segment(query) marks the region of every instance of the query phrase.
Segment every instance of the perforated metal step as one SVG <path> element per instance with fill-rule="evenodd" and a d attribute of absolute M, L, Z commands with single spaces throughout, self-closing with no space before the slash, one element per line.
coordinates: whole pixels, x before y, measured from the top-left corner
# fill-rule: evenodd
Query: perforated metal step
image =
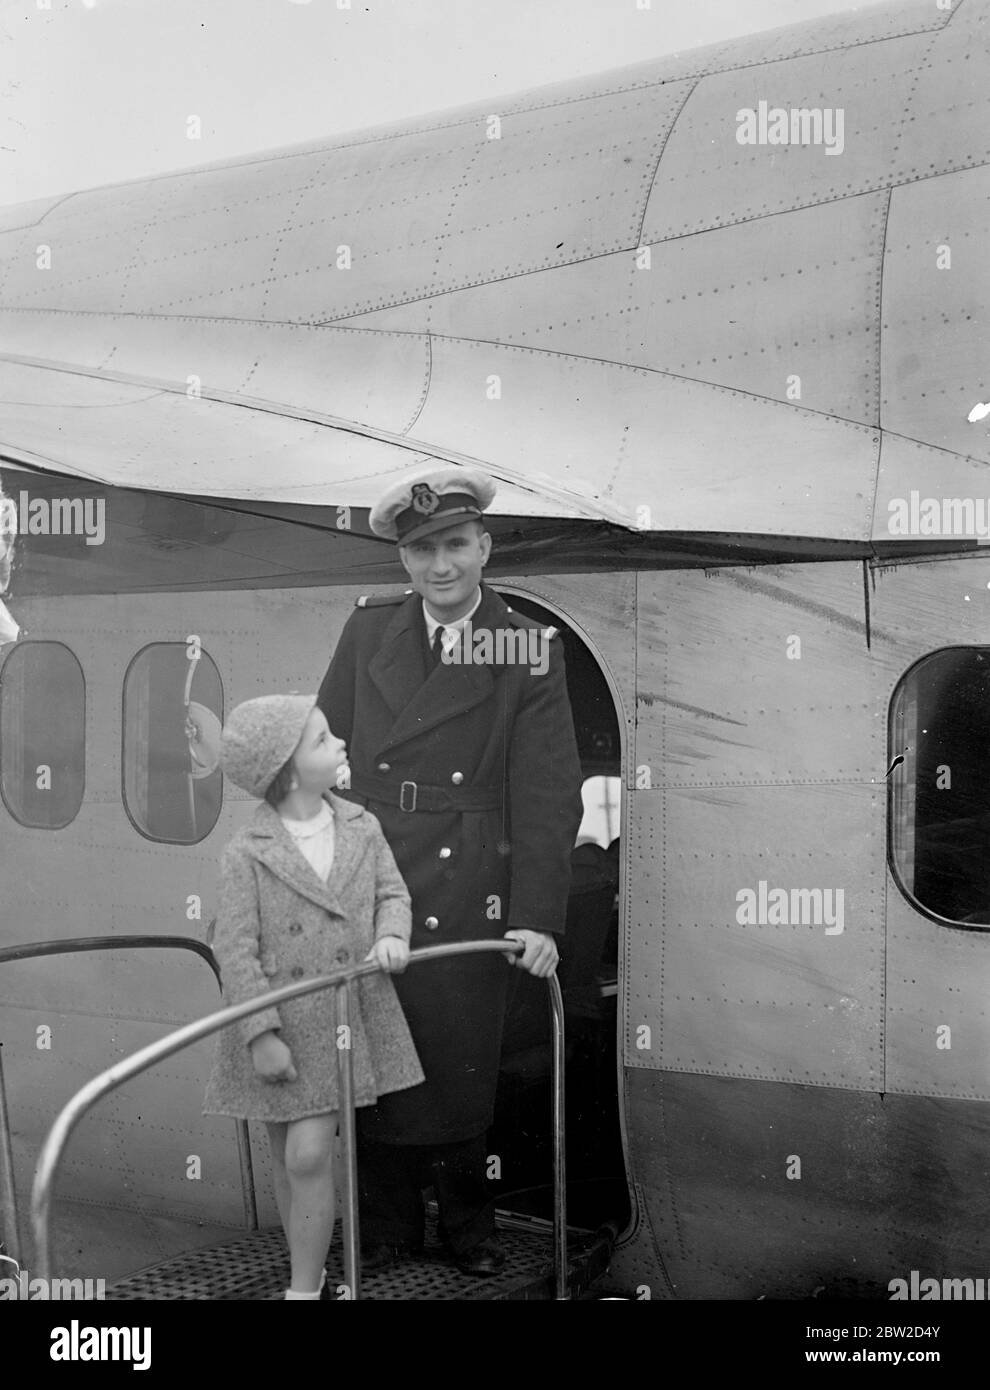
<path fill-rule="evenodd" d="M 404 1260 L 383 1271 L 362 1276 L 361 1298 L 372 1300 L 465 1300 L 488 1301 L 552 1298 L 553 1294 L 551 1233 L 548 1223 L 524 1220 L 499 1214 L 497 1224 L 507 1263 L 498 1276 L 468 1277 L 452 1265 L 436 1238 L 434 1218 L 428 1218 L 426 1247 L 422 1257 Z M 278 1228 L 248 1234 L 219 1246 L 198 1250 L 145 1269 L 116 1282 L 107 1291 L 107 1301 L 224 1301 L 277 1299 L 289 1283 L 289 1260 L 282 1230 Z M 611 1242 L 585 1231 L 571 1231 L 568 1235 L 569 1286 L 574 1297 L 607 1268 Z M 344 1282 L 339 1227 L 327 1261 L 328 1282 L 334 1290 Z"/>

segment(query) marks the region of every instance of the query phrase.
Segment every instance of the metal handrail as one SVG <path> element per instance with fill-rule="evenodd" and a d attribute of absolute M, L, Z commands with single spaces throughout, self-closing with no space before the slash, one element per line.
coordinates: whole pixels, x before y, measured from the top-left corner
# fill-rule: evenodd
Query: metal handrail
<path fill-rule="evenodd" d="M 228 1025 L 286 1001 L 335 986 L 338 1025 L 348 1026 L 350 989 L 353 979 L 380 971 L 378 962 L 364 962 L 296 985 L 290 985 L 227 1008 L 181 1028 L 115 1064 L 82 1087 L 62 1109 L 49 1132 L 38 1158 L 31 1205 L 38 1277 L 52 1279 L 50 1218 L 53 1189 L 62 1155 L 74 1128 L 97 1100 L 147 1068 Z M 553 1232 L 555 1299 L 567 1300 L 567 1286 L 564 1096 L 564 1009 L 559 983 L 554 973 L 547 978 L 552 1023 L 553 1055 L 553 1149 L 555 1194 Z M 360 1298 L 360 1275 L 352 1059 L 348 1033 L 338 1034 L 337 1061 L 340 1107 L 340 1130 L 343 1147 L 343 1236 L 345 1297 Z M 498 951 L 512 956 L 523 953 L 523 942 L 506 940 L 466 942 L 425 948 L 411 953 L 408 966 L 451 956 Z"/>
<path fill-rule="evenodd" d="M 205 944 L 188 937 L 169 936 L 126 935 L 77 938 L 62 938 L 39 942 L 34 942 L 0 948 L 0 963 L 50 955 L 107 949 L 173 948 L 190 950 L 199 955 L 210 965 L 219 987 L 221 983 L 221 974 L 211 948 Z"/>
<path fill-rule="evenodd" d="M 197 954 L 209 964 L 218 987 L 222 988 L 221 973 L 212 949 L 208 945 L 187 937 L 164 935 L 134 935 L 62 938 L 44 941 L 18 944 L 0 948 L 0 964 L 45 956 L 110 949 L 185 949 Z M 246 1229 L 258 1230 L 258 1218 L 248 1124 L 246 1120 L 235 1120 L 243 1207 Z M 0 1141 L 6 1142 L 8 1131 L 5 1100 L 0 1107 Z M 12 1169 L 11 1171 L 11 1206 L 13 1202 Z M 17 1242 L 15 1212 L 15 1244 Z"/>

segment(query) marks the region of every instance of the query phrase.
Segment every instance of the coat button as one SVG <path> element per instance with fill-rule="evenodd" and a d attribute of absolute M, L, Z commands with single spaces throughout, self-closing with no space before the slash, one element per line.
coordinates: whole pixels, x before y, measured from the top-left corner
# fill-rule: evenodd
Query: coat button
<path fill-rule="evenodd" d="M 301 979 L 304 975 L 304 969 L 300 966 L 297 965 L 292 967 L 290 974 L 293 979 Z"/>
<path fill-rule="evenodd" d="M 449 847 L 444 846 L 439 849 L 438 857 L 442 859 L 446 859 L 450 858 L 452 852 Z"/>
<path fill-rule="evenodd" d="M 451 777 L 451 782 L 456 785 L 460 785 L 464 779 L 463 773 L 459 771 L 455 771 Z"/>
<path fill-rule="evenodd" d="M 301 924 L 297 922 L 292 922 L 289 927 L 290 934 L 299 934 L 302 930 Z"/>
<path fill-rule="evenodd" d="M 340 949 L 335 954 L 334 960 L 341 965 L 347 964 L 350 958 L 347 949 Z"/>
<path fill-rule="evenodd" d="M 439 925 L 438 919 L 434 916 L 428 916 L 425 921 L 425 928 L 432 931 L 436 931 Z"/>
<path fill-rule="evenodd" d="M 391 765 L 387 762 L 382 762 L 377 765 L 378 771 L 383 772 L 387 772 L 391 770 Z"/>

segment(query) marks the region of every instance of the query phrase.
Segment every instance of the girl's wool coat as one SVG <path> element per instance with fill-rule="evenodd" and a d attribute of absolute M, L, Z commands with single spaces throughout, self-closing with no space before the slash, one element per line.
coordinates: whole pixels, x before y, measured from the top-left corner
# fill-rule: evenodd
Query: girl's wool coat
<path fill-rule="evenodd" d="M 223 853 L 220 906 L 213 948 L 221 969 L 225 1003 L 238 1004 L 277 988 L 363 961 L 376 940 L 388 935 L 410 940 L 410 898 L 376 817 L 360 807 L 328 794 L 334 817 L 335 849 L 329 880 L 324 883 L 296 847 L 274 808 L 262 801 L 252 821 L 233 838 Z M 214 1065 L 207 1088 L 204 1113 L 284 1122 L 339 1109 L 335 993 L 332 988 L 261 1011 L 224 1029 L 218 1037 Z M 417 1086 L 425 1079 L 391 979 L 385 972 L 362 977 L 352 984 L 350 1018 L 355 1104 L 368 1107 L 382 1094 Z M 249 1043 L 268 1029 L 276 1029 L 290 1049 L 298 1076 L 294 1082 L 268 1082 L 255 1074 Z"/>

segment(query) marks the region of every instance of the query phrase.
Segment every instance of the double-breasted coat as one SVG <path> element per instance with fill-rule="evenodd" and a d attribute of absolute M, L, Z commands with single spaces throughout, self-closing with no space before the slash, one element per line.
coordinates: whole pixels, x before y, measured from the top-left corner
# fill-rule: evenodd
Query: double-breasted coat
<path fill-rule="evenodd" d="M 222 854 L 221 891 L 213 949 L 220 966 L 225 1004 L 238 1004 L 280 987 L 361 962 L 381 936 L 391 935 L 410 940 L 410 898 L 375 816 L 331 793 L 336 848 L 328 880 L 323 881 L 294 844 L 279 815 L 267 802 L 260 802 L 253 819 L 235 835 Z M 330 988 L 250 1015 L 219 1033 L 203 1112 L 285 1122 L 338 1109 L 336 1017 L 334 991 Z M 361 976 L 352 986 L 350 1017 L 355 1104 L 368 1107 L 384 1092 L 420 1085 L 424 1075 L 389 974 Z M 255 1074 L 249 1045 L 253 1038 L 275 1028 L 292 1053 L 298 1079 L 292 1082 L 269 1083 Z"/>
<path fill-rule="evenodd" d="M 317 698 L 333 733 L 347 741 L 351 776 L 350 798 L 374 810 L 412 896 L 412 948 L 451 942 L 502 938 L 513 927 L 560 934 L 564 929 L 572 850 L 582 815 L 581 776 L 560 640 L 545 638 L 549 659 L 544 673 L 525 661 L 497 664 L 498 642 L 492 640 L 489 663 L 433 664 L 429 656 L 420 595 L 368 601 L 348 618 Z M 492 1124 L 507 986 L 512 968 L 504 956 L 485 954 L 414 966 L 395 982 L 427 1078 L 424 1086 L 385 1097 L 373 1112 L 362 1112 L 362 1134 L 385 1143 L 436 1144 L 470 1139 Z M 482 584 L 482 600 L 471 620 L 473 633 L 537 629 L 540 625 L 510 610 L 494 591 Z"/>

